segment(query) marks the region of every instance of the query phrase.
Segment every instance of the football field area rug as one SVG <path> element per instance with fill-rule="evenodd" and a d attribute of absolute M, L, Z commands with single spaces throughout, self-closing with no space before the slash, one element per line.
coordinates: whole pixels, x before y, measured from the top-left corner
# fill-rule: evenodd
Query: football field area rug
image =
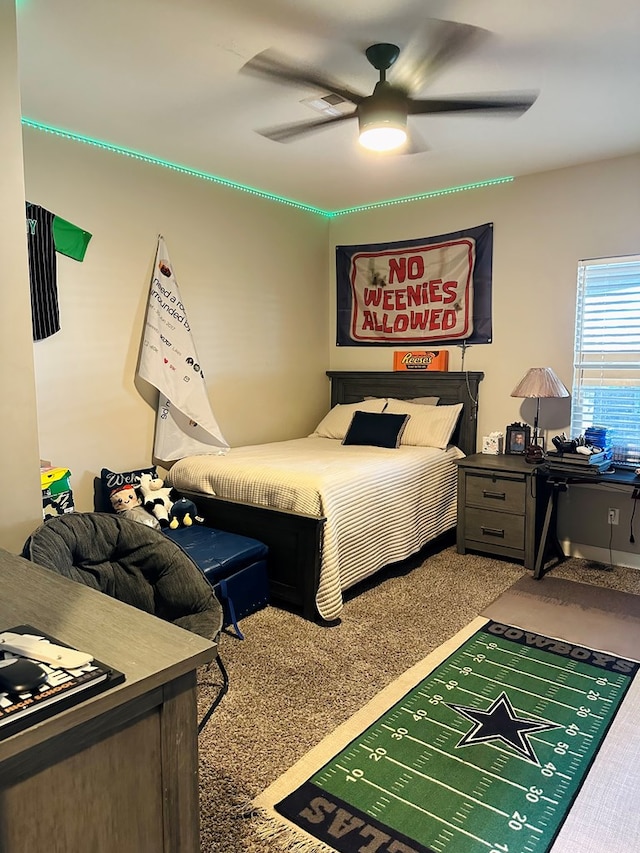
<path fill-rule="evenodd" d="M 625 752 L 626 728 L 635 726 L 640 698 L 633 709 L 627 707 L 640 687 L 639 664 L 628 652 L 640 648 L 640 598 L 571 582 L 534 582 L 526 576 L 448 642 L 406 672 L 267 789 L 255 802 L 264 818 L 264 833 L 272 832 L 285 849 L 347 853 L 563 853 L 569 851 L 640 849 L 593 839 L 594 847 L 569 841 L 569 816 L 586 793 L 583 810 L 590 811 L 589 796 L 602 802 L 596 765 L 608 752 L 616 768 Z M 610 788 L 616 785 L 606 756 L 599 783 Z M 628 792 L 628 809 L 638 797 L 638 790 Z M 624 798 L 624 778 L 617 789 L 617 799 Z"/>

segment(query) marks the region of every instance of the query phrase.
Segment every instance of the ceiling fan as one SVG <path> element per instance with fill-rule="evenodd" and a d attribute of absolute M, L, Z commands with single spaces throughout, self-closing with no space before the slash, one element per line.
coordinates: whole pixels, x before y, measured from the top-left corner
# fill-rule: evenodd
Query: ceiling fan
<path fill-rule="evenodd" d="M 460 113 L 522 114 L 535 102 L 537 95 L 533 93 L 427 98 L 415 98 L 410 95 L 406 85 L 387 81 L 387 72 L 398 60 L 400 49 L 397 45 L 388 43 L 375 43 L 365 49 L 367 61 L 379 72 L 379 79 L 371 95 L 361 94 L 315 70 L 297 66 L 270 49 L 257 54 L 242 67 L 243 72 L 267 77 L 283 83 L 320 89 L 354 105 L 353 110 L 306 121 L 297 122 L 256 130 L 262 135 L 272 140 L 284 143 L 292 141 L 305 134 L 329 127 L 340 122 L 357 118 L 359 126 L 359 141 L 365 147 L 377 151 L 395 150 L 405 145 L 404 153 L 416 153 L 427 149 L 414 130 L 408 131 L 407 116 Z M 448 22 L 440 22 L 451 26 L 441 44 L 419 63 L 420 74 L 437 70 L 470 44 L 470 34 L 476 35 L 479 28 Z"/>

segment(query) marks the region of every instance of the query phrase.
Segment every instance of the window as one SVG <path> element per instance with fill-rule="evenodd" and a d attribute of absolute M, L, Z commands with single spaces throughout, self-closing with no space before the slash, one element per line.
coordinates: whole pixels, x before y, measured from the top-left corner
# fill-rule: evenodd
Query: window
<path fill-rule="evenodd" d="M 579 262 L 578 269 L 571 436 L 582 435 L 589 426 L 609 427 L 612 431 L 614 462 L 631 466 L 640 465 L 640 255 L 615 258 L 593 259 Z"/>

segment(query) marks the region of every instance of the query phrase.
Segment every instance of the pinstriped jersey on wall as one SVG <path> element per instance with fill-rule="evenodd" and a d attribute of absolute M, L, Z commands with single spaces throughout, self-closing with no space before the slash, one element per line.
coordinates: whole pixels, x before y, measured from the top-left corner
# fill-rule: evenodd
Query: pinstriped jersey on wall
<path fill-rule="evenodd" d="M 52 335 L 60 329 L 57 287 L 57 274 L 56 251 L 79 261 L 83 260 L 87 247 L 92 235 L 40 206 L 26 202 L 26 214 L 33 335 L 34 341 L 42 340 Z"/>

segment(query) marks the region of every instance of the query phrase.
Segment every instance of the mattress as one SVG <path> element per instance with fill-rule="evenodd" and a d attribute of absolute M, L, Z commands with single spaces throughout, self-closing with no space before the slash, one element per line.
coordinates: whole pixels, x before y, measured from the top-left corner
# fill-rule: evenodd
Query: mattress
<path fill-rule="evenodd" d="M 457 472 L 456 460 L 464 455 L 457 447 L 444 450 L 426 447 L 402 446 L 395 448 L 343 445 L 339 440 L 315 437 L 278 442 L 233 448 L 225 455 L 203 455 L 187 457 L 175 463 L 170 472 L 170 483 L 178 489 L 327 518 L 323 530 L 320 579 L 316 599 L 317 612 L 325 620 L 337 619 L 342 609 L 344 591 L 389 564 L 405 559 L 456 523 Z"/>

